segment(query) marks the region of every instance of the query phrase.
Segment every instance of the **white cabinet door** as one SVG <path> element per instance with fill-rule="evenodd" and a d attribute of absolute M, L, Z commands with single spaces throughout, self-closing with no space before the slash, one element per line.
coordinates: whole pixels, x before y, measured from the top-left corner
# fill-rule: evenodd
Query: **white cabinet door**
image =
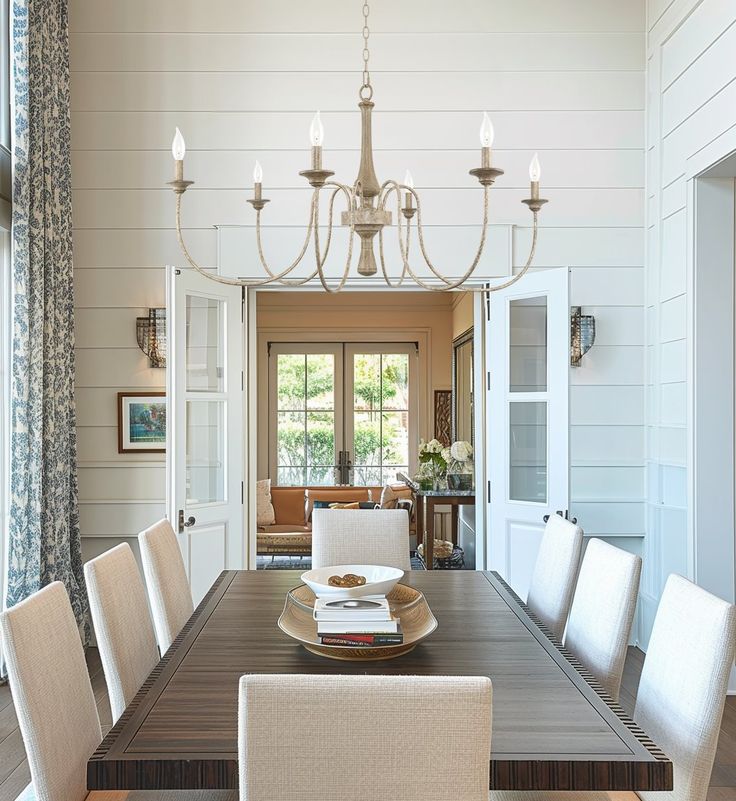
<path fill-rule="evenodd" d="M 533 273 L 509 289 L 492 293 L 487 348 L 489 362 L 487 438 L 490 491 L 488 562 L 493 570 L 498 570 L 521 596 L 525 598 L 544 526 L 543 517 L 568 508 L 569 460 L 568 396 L 570 333 L 568 271 L 561 268 Z"/>
<path fill-rule="evenodd" d="M 169 338 L 167 380 L 169 417 L 167 429 L 167 484 L 169 517 L 178 533 L 195 604 L 199 602 L 221 570 L 244 568 L 246 556 L 244 537 L 244 453 L 243 357 L 244 305 L 241 287 L 217 284 L 189 269 L 168 268 L 167 277 L 167 297 Z"/>

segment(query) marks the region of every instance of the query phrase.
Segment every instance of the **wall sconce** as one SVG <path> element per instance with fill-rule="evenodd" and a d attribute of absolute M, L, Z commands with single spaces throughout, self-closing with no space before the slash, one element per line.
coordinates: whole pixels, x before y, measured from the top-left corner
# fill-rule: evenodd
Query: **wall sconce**
<path fill-rule="evenodd" d="M 136 322 L 136 331 L 138 347 L 148 356 L 150 367 L 155 368 L 166 368 L 166 308 L 149 308 L 147 317 L 137 317 Z"/>
<path fill-rule="evenodd" d="M 571 349 L 570 362 L 573 367 L 579 367 L 582 358 L 594 344 L 596 331 L 595 320 L 594 315 L 583 315 L 580 306 L 571 307 Z"/>

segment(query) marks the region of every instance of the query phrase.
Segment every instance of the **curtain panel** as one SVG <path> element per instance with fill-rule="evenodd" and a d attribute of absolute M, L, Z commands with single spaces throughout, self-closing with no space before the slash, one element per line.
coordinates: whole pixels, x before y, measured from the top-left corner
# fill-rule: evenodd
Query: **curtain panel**
<path fill-rule="evenodd" d="M 67 0 L 14 0 L 11 33 L 13 84 L 13 173 L 12 268 L 13 320 L 11 374 L 10 491 L 7 603 L 10 607 L 54 580 L 64 582 L 85 642 L 89 637 L 89 608 L 84 584 L 79 525 L 74 386 L 75 375 L 72 252 L 69 57 Z"/>

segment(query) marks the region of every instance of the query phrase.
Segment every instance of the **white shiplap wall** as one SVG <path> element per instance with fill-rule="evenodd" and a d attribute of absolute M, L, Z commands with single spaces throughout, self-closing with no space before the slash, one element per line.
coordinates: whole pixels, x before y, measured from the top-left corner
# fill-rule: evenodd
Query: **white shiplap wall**
<path fill-rule="evenodd" d="M 687 364 L 693 343 L 688 338 L 688 320 L 694 297 L 688 286 L 688 253 L 692 208 L 688 208 L 687 187 L 688 161 L 736 125 L 736 5 L 730 0 L 648 0 L 647 223 L 648 240 L 646 301 L 648 382 L 647 391 L 648 536 L 642 590 L 645 634 L 650 626 L 663 585 L 669 572 L 693 574 L 688 531 L 688 400 L 690 392 Z"/>
<path fill-rule="evenodd" d="M 321 108 L 326 131 L 325 160 L 343 179 L 351 180 L 357 167 L 361 3 L 332 0 L 317 3 L 171 0 L 71 0 L 73 167 L 79 349 L 79 416 L 82 457 L 83 533 L 88 538 L 129 535 L 163 511 L 163 460 L 147 458 L 144 470 L 129 465 L 143 460 L 115 454 L 113 393 L 119 388 L 162 385 L 161 374 L 148 369 L 133 340 L 134 317 L 146 306 L 162 303 L 164 263 L 180 263 L 172 226 L 172 195 L 162 185 L 172 177 L 169 144 L 176 124 L 187 138 L 187 176 L 198 182 L 185 199 L 184 221 L 191 250 L 204 266 L 217 264 L 216 225 L 247 225 L 253 220 L 242 187 L 249 185 L 253 162 L 258 157 L 265 170 L 267 251 L 275 260 L 294 246 L 308 198 L 296 173 L 307 165 L 307 130 L 314 109 Z M 451 240 L 461 263 L 472 248 L 481 211 L 479 190 L 466 171 L 477 164 L 480 111 L 489 110 L 496 128 L 495 161 L 508 172 L 492 192 L 493 222 L 515 225 L 513 263 L 523 262 L 529 245 L 528 212 L 518 201 L 528 193 L 527 162 L 539 150 L 548 205 L 544 210 L 536 266 L 571 268 L 572 302 L 598 317 L 598 341 L 580 369 L 572 371 L 572 510 L 591 534 L 620 537 L 623 544 L 638 549 L 644 532 L 644 234 L 644 0 L 530 0 L 518 4 L 504 1 L 374 0 L 371 15 L 371 57 L 376 106 L 374 137 L 378 175 L 400 177 L 409 166 L 425 200 L 425 220 L 438 247 Z"/>

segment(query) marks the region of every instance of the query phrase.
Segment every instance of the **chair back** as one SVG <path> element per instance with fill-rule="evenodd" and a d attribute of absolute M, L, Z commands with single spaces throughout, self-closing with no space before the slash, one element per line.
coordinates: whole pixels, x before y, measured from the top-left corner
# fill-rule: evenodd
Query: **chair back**
<path fill-rule="evenodd" d="M 594 538 L 589 541 L 582 561 L 565 634 L 565 646 L 599 682 L 614 700 L 618 700 L 631 629 L 637 602 L 642 560 L 637 556 Z"/>
<path fill-rule="evenodd" d="M 109 694 L 113 723 L 118 719 L 159 660 L 159 655 L 142 579 L 132 551 L 127 543 L 123 543 L 85 564 L 84 569 L 95 632 Z"/>
<path fill-rule="evenodd" d="M 191 592 L 181 552 L 175 532 L 167 519 L 162 519 L 138 535 L 140 551 L 150 606 L 159 647 L 162 655 L 166 652 L 194 611 Z"/>
<path fill-rule="evenodd" d="M 312 547 L 312 568 L 346 564 L 371 564 L 398 568 L 406 571 L 411 569 L 409 545 L 409 519 L 405 510 L 314 509 L 313 514 Z"/>
<path fill-rule="evenodd" d="M 547 521 L 533 572 L 527 599 L 527 606 L 547 627 L 558 640 L 562 638 L 572 599 L 578 570 L 583 538 L 583 532 L 580 527 L 556 514 L 552 514 Z"/>
<path fill-rule="evenodd" d="M 674 573 L 668 579 L 658 607 L 640 680 L 634 716 L 636 722 L 674 763 L 674 790 L 667 792 L 639 794 L 648 801 L 705 801 L 716 750 L 723 710 L 736 647 L 736 608 Z"/>
<path fill-rule="evenodd" d="M 36 801 L 81 801 L 87 797 L 86 782 L 87 761 L 102 740 L 102 732 L 77 624 L 65 588 L 61 582 L 54 582 L 0 615 L 0 628 L 13 699 L 30 769 Z"/>
<path fill-rule="evenodd" d="M 239 745 L 240 801 L 328 801 L 370 797 L 408 801 L 488 801 L 491 733 L 492 687 L 488 677 L 300 675 L 252 675 L 241 677 L 239 700 Z"/>

